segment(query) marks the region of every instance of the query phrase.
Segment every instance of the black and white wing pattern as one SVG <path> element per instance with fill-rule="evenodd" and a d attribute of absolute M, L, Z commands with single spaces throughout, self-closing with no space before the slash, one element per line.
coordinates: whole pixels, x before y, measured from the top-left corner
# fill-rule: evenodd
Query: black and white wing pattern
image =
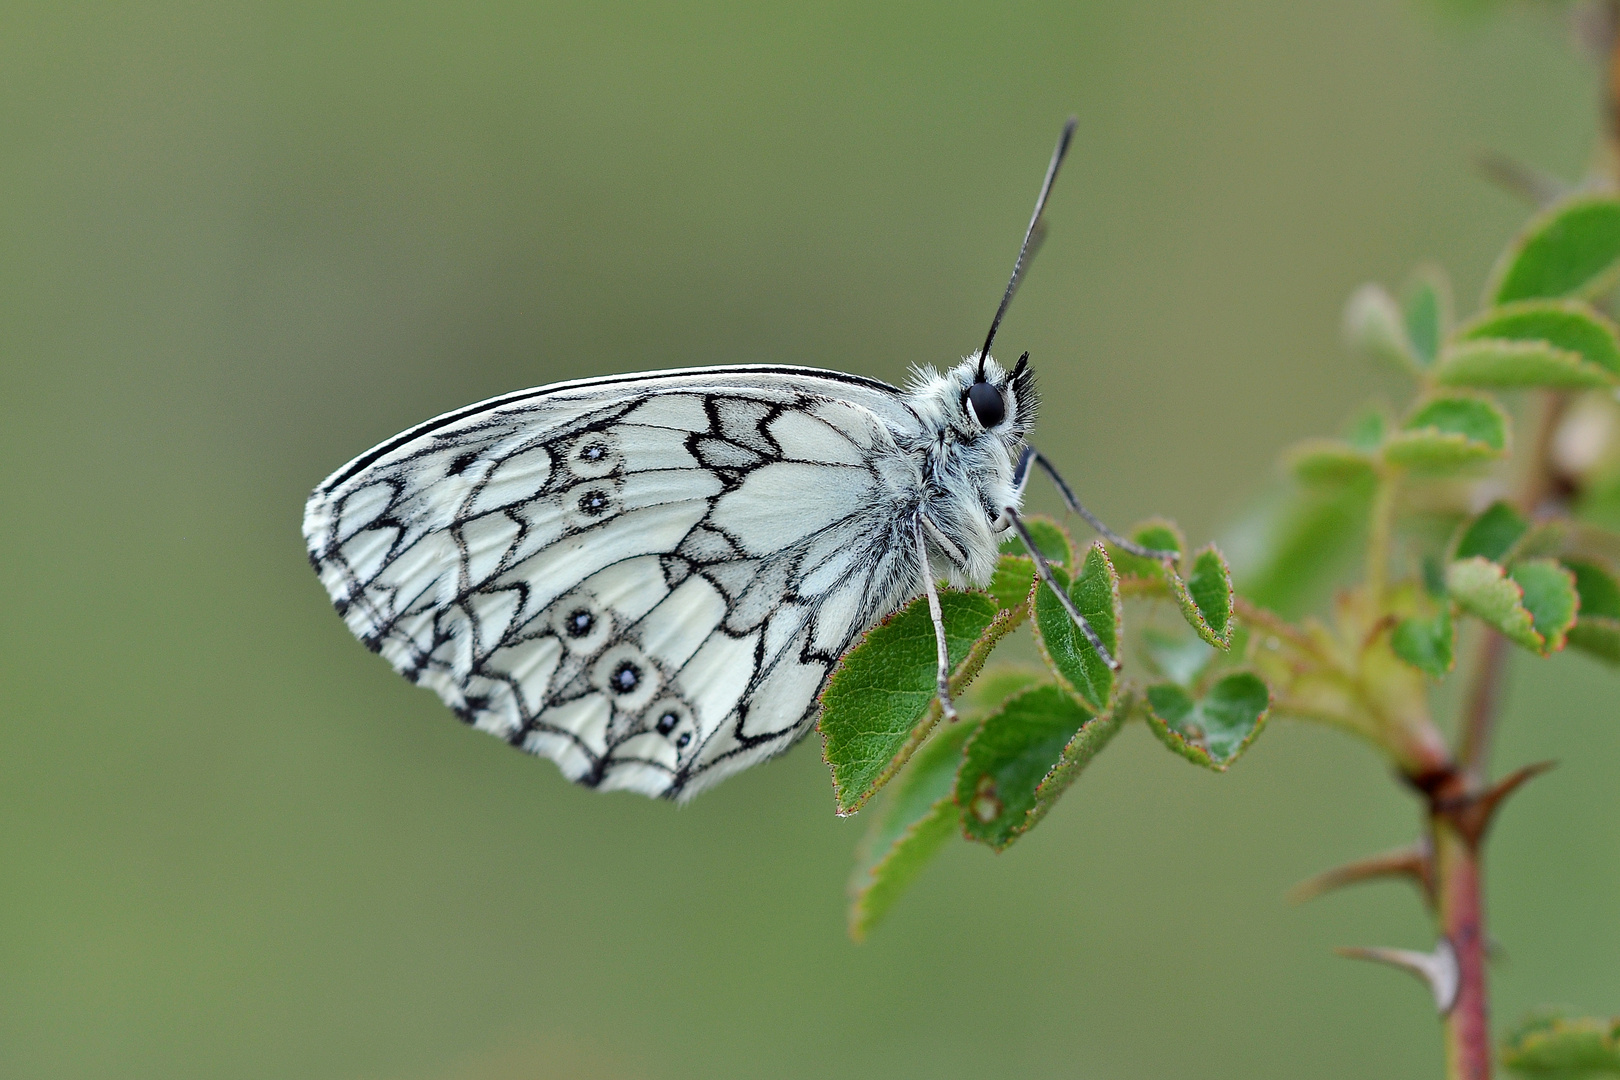
<path fill-rule="evenodd" d="M 410 680 L 433 689 L 468 723 L 555 762 L 570 779 L 594 787 L 681 798 L 789 747 L 815 723 L 818 693 L 840 655 L 864 629 L 922 590 L 908 531 L 924 481 L 897 441 L 920 423 L 891 386 L 845 375 L 800 368 L 727 367 L 582 381 L 510 394 L 427 422 L 358 457 L 314 490 L 305 510 L 304 531 L 312 563 L 351 630 Z"/>

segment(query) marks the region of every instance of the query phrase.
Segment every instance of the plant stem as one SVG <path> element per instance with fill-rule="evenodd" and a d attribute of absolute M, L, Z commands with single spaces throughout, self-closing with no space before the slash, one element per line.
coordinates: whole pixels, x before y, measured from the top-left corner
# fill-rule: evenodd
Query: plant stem
<path fill-rule="evenodd" d="M 1388 473 L 1380 478 L 1371 512 L 1366 567 L 1367 596 L 1374 605 L 1381 606 L 1387 578 L 1394 510 L 1397 498 L 1399 481 L 1398 474 Z"/>
<path fill-rule="evenodd" d="M 1482 882 L 1477 845 L 1459 832 L 1453 822 L 1430 805 L 1441 930 L 1454 953 L 1459 978 L 1456 999 L 1443 1019 L 1448 1080 L 1489 1080 L 1492 1072 L 1492 1043 L 1489 1026 Z"/>
<path fill-rule="evenodd" d="M 1487 779 L 1492 736 L 1508 658 L 1507 639 L 1495 630 L 1485 626 L 1476 650 L 1458 735 L 1458 761 L 1471 790 L 1477 791 L 1483 788 Z"/>

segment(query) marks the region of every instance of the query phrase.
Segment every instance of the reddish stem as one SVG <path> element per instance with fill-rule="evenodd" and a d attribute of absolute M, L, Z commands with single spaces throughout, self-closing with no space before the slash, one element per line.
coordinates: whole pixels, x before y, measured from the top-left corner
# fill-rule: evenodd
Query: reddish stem
<path fill-rule="evenodd" d="M 1432 818 L 1434 836 L 1441 928 L 1454 953 L 1459 976 L 1457 996 L 1444 1021 L 1448 1080 L 1489 1080 L 1492 1073 L 1492 1043 L 1489 1024 L 1482 881 L 1478 849 L 1442 816 Z"/>

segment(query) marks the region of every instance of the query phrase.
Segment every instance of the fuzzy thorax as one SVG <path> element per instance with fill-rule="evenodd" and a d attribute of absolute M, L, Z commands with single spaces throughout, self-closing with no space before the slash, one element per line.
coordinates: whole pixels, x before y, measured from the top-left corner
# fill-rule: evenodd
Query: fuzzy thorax
<path fill-rule="evenodd" d="M 927 524 L 932 570 L 957 586 L 986 586 L 992 578 L 1002 535 L 993 526 L 1006 507 L 1019 508 L 1021 496 L 1013 481 L 1018 452 L 1033 422 L 1037 403 L 1032 373 L 1023 360 L 1009 373 L 992 358 L 972 356 L 943 373 L 930 368 L 916 369 L 904 395 L 906 402 L 923 423 L 919 444 L 905 448 L 919 459 L 924 482 L 920 509 Z M 986 425 L 968 395 L 978 381 L 996 389 L 1004 414 Z"/>

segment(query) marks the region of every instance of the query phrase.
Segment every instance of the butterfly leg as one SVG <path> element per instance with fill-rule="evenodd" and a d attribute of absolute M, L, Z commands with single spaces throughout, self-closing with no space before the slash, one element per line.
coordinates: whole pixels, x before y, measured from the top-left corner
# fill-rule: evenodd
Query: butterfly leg
<path fill-rule="evenodd" d="M 1050 566 L 1031 536 L 1015 509 L 1007 507 L 1004 512 L 1034 560 L 1037 572 L 1042 581 L 1057 597 L 1069 616 L 1102 660 L 1113 670 L 1118 671 L 1121 666 L 1102 642 L 1064 589 L 1060 588 L 1055 580 Z"/>
<path fill-rule="evenodd" d="M 950 666 L 946 633 L 941 605 L 930 566 L 924 534 L 923 520 L 920 514 L 914 521 L 913 529 L 919 562 L 919 569 L 927 598 L 936 639 L 937 651 L 937 692 L 944 717 L 952 723 L 958 719 L 950 693 L 949 684 Z"/>
<path fill-rule="evenodd" d="M 1109 542 L 1133 555 L 1166 561 L 1179 560 L 1179 552 L 1148 548 L 1120 536 L 1110 529 L 1078 501 L 1070 487 L 1047 458 L 1032 446 L 1026 446 L 1018 464 L 1023 482 L 1027 482 L 1028 464 L 1032 461 L 1045 471 L 1057 488 L 1068 509 L 1081 517 L 1100 535 Z"/>

